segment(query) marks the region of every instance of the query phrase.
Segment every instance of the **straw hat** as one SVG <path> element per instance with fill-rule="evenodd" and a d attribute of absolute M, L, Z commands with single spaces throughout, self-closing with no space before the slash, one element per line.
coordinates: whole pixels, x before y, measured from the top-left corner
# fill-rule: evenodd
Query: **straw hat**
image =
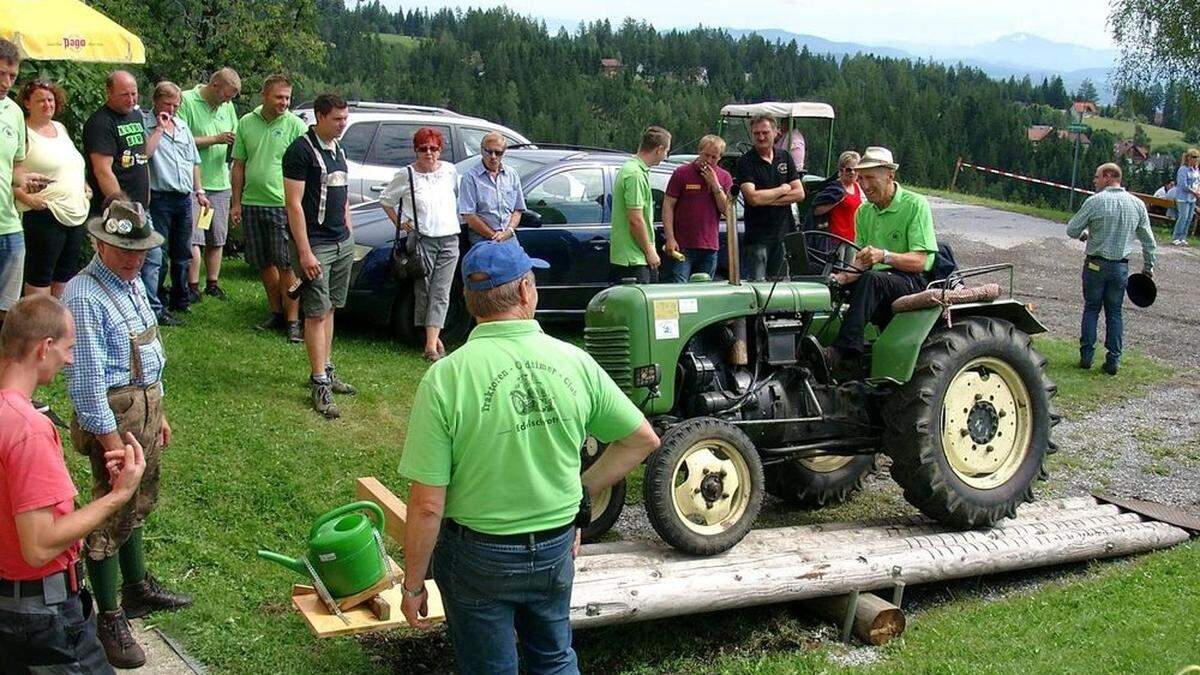
<path fill-rule="evenodd" d="M 869 146 L 865 151 L 855 168 L 860 171 L 866 169 L 881 167 L 896 170 L 899 165 L 893 161 L 893 154 L 889 149 L 879 146 Z"/>

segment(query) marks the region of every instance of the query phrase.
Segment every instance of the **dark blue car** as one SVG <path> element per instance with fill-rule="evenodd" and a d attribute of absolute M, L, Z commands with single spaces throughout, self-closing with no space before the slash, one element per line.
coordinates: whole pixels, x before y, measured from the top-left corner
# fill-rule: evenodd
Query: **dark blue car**
<path fill-rule="evenodd" d="M 617 152 L 544 149 L 510 149 L 503 160 L 520 174 L 528 208 L 517 232 L 518 240 L 530 255 L 548 260 L 550 269 L 535 270 L 539 294 L 538 319 L 581 321 L 590 298 L 608 285 L 612 184 L 620 167 L 630 155 Z M 346 312 L 372 324 L 390 327 L 396 335 L 407 340 L 414 336 L 412 283 L 396 281 L 391 274 L 390 257 L 397 230 L 376 202 L 355 207 L 352 214 L 356 244 L 356 259 Z M 444 333 L 448 340 L 464 340 L 472 325 L 462 298 L 461 284 L 457 276 Z M 677 164 L 664 163 L 651 169 L 650 180 L 654 201 L 654 218 L 661 247 L 661 207 L 666 185 Z M 460 174 L 479 161 L 478 157 L 458 163 Z M 466 253 L 465 234 L 459 248 Z M 669 265 L 669 258 L 664 255 L 664 265 Z"/>

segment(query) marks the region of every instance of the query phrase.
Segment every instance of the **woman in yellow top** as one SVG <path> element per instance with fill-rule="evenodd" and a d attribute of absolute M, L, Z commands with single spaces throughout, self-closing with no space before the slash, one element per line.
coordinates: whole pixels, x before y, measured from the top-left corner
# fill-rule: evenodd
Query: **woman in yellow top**
<path fill-rule="evenodd" d="M 24 274 L 24 294 L 49 293 L 61 297 L 66 284 L 78 271 L 84 228 L 80 227 L 87 217 L 90 192 L 85 183 L 85 162 L 64 126 L 53 118 L 64 109 L 65 93 L 58 85 L 42 79 L 35 79 L 22 86 L 18 101 L 25 110 L 27 143 L 25 165 L 27 169 L 50 177 L 53 181 L 43 190 L 32 194 L 14 186 L 14 197 L 22 216 L 26 251 Z"/>

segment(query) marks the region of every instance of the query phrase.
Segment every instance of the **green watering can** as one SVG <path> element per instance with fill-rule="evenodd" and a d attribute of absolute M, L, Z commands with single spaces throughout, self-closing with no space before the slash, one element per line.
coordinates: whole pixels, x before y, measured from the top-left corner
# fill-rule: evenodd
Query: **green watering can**
<path fill-rule="evenodd" d="M 315 573 L 333 598 L 342 598 L 354 595 L 378 583 L 389 569 L 379 531 L 384 527 L 384 513 L 378 505 L 370 501 L 358 501 L 334 509 L 319 517 L 310 530 L 307 556 L 303 559 L 295 559 L 261 549 L 256 553 L 261 558 L 277 563 L 306 577 Z M 363 513 L 364 510 L 374 516 L 375 524 Z"/>

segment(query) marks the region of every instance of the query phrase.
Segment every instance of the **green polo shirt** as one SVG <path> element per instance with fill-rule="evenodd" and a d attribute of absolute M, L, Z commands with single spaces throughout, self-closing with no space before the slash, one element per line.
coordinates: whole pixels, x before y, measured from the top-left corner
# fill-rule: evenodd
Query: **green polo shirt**
<path fill-rule="evenodd" d="M 226 132 L 236 132 L 238 120 L 234 106 L 231 102 L 224 102 L 214 109 L 204 99 L 201 94 L 204 85 L 198 85 L 193 89 L 183 93 L 177 113 L 187 124 L 195 137 L 211 136 Z M 206 191 L 223 191 L 231 188 L 229 167 L 226 161 L 228 146 L 222 143 L 212 145 L 199 150 L 201 159 L 201 184 Z"/>
<path fill-rule="evenodd" d="M 932 268 L 937 250 L 937 246 L 930 207 L 925 197 L 896 185 L 896 192 L 890 204 L 884 210 L 865 200 L 855 213 L 856 233 L 856 244 L 888 250 L 893 253 L 905 253 L 917 251 L 924 251 L 932 254 L 927 256 L 925 266 L 926 272 Z M 875 264 L 873 269 L 889 269 L 891 265 Z"/>
<path fill-rule="evenodd" d="M 430 367 L 419 385 L 412 407 L 399 471 L 405 477 L 430 486 L 446 486 L 445 516 L 471 529 L 492 534 L 511 534 L 535 532 L 565 525 L 576 517 L 581 496 L 580 448 L 588 433 L 603 442 L 618 440 L 636 431 L 645 417 L 592 358 L 580 348 L 545 335 L 536 320 L 484 322 L 475 328 L 464 346 Z"/>
<path fill-rule="evenodd" d="M 610 262 L 616 265 L 631 266 L 647 264 L 645 253 L 630 231 L 628 209 L 641 209 L 649 241 L 653 244 L 654 240 L 653 219 L 653 202 L 649 179 L 649 168 L 640 158 L 635 156 L 624 163 L 617 175 L 613 189 L 610 243 Z"/>
<path fill-rule="evenodd" d="M 12 184 L 14 163 L 25 160 L 26 130 L 24 116 L 20 108 L 11 98 L 3 97 L 0 101 L 0 236 L 22 232 L 22 222 L 14 201 Z"/>
<path fill-rule="evenodd" d="M 307 131 L 307 125 L 290 110 L 268 122 L 262 116 L 262 105 L 240 118 L 233 150 L 233 159 L 245 161 L 245 183 L 242 195 L 242 204 L 254 206 L 283 207 L 285 203 L 283 184 L 282 158 L 291 143 Z"/>

